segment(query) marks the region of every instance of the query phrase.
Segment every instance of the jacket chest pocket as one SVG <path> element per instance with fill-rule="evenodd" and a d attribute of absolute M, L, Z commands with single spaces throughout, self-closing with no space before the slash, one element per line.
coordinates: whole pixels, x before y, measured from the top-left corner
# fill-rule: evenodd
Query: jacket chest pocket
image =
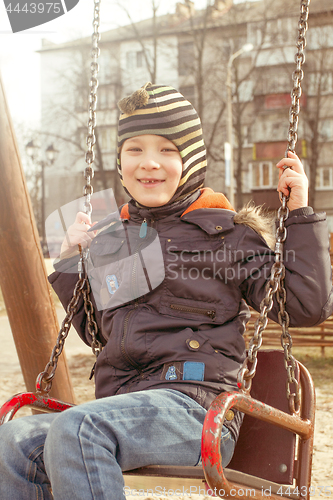
<path fill-rule="evenodd" d="M 103 235 L 98 235 L 93 241 L 90 248 L 90 264 L 88 267 L 88 275 L 90 284 L 98 310 L 102 310 L 110 307 L 112 302 L 116 304 L 118 302 L 119 290 L 123 283 L 124 277 L 122 266 L 122 261 L 124 257 L 124 247 L 125 239 L 121 237 L 111 237 L 107 234 Z"/>
<path fill-rule="evenodd" d="M 96 238 L 96 243 L 91 250 L 91 261 L 92 265 L 89 271 L 89 277 L 98 309 L 112 309 L 132 301 L 148 293 L 158 286 L 164 280 L 164 269 L 163 256 L 157 232 L 150 232 L 147 238 L 140 238 L 138 227 L 130 227 L 115 234 L 105 234 Z"/>
<path fill-rule="evenodd" d="M 230 292 L 230 288 L 225 280 L 225 270 L 229 263 L 229 257 L 224 245 L 224 241 L 215 237 L 189 243 L 166 241 L 166 276 L 163 293 L 160 303 L 160 312 L 173 316 L 191 319 L 204 323 L 221 324 L 230 317 L 230 312 L 234 311 L 236 306 L 235 297 Z"/>

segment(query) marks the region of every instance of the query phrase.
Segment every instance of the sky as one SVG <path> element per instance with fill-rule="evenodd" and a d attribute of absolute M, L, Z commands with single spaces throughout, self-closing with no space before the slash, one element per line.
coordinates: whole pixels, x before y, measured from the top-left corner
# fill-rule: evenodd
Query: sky
<path fill-rule="evenodd" d="M 40 116 L 40 87 L 39 56 L 36 52 L 41 46 L 41 42 L 43 38 L 59 43 L 89 35 L 94 31 L 92 26 L 93 14 L 93 0 L 80 0 L 74 8 L 64 15 L 43 25 L 17 33 L 12 33 L 4 3 L 0 0 L 0 75 L 3 83 L 10 112 L 15 127 L 22 124 L 26 127 L 38 127 Z M 101 0 L 100 9 L 101 26 L 100 32 L 115 28 L 120 25 L 128 24 L 128 16 L 118 4 L 126 5 L 135 20 L 147 18 L 151 15 L 151 0 L 118 0 Z M 177 0 L 160 0 L 158 14 L 174 11 Z M 195 0 L 195 7 L 199 9 L 206 5 L 206 0 Z"/>

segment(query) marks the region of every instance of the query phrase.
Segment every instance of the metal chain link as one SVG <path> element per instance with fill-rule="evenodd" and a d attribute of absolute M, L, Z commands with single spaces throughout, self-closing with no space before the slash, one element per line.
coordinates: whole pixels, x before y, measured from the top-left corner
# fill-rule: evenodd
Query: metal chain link
<path fill-rule="evenodd" d="M 45 368 L 38 376 L 36 382 L 36 388 L 37 392 L 46 395 L 50 392 L 57 367 L 59 357 L 63 350 L 65 341 L 67 337 L 75 314 L 77 310 L 81 295 L 84 301 L 84 306 L 87 318 L 87 327 L 92 339 L 91 349 L 97 358 L 102 349 L 102 344 L 97 340 L 98 332 L 98 327 L 94 317 L 94 307 L 90 298 L 90 286 L 85 265 L 88 255 L 88 249 L 83 251 L 79 244 L 80 253 L 79 272 L 79 279 L 76 284 L 74 289 L 73 296 L 67 308 L 67 312 L 60 329 L 55 346 L 52 351 L 50 359 Z M 100 53 L 98 43 L 100 39 L 99 29 L 100 23 L 100 0 L 94 0 L 94 12 L 91 59 L 92 57 L 91 69 L 89 105 L 88 133 L 86 138 L 87 148 L 85 159 L 87 166 L 85 169 L 84 174 L 86 181 L 83 191 L 85 197 L 84 208 L 85 213 L 90 217 L 92 212 L 91 197 L 93 193 L 93 189 L 91 182 L 94 175 L 93 163 L 95 158 L 94 147 L 96 141 L 95 132 L 98 79 L 97 78 L 99 67 L 97 60 Z"/>
<path fill-rule="evenodd" d="M 283 244 L 286 238 L 287 234 L 284 222 L 287 219 L 289 212 L 287 205 L 287 198 L 283 197 L 281 206 L 278 211 L 278 225 L 276 231 L 275 260 L 272 266 L 270 277 L 265 286 L 265 295 L 260 304 L 260 313 L 255 323 L 253 336 L 250 341 L 249 346 L 248 353 L 238 374 L 238 387 L 245 392 L 249 392 L 251 388 L 252 380 L 256 372 L 257 360 L 257 353 L 262 344 L 262 336 L 268 322 L 268 314 L 273 307 L 274 303 L 273 299 L 275 294 L 281 290 L 281 286 L 285 273 L 285 268 L 283 262 Z M 283 291 L 281 293 L 283 297 L 285 291 L 283 287 Z"/>
<path fill-rule="evenodd" d="M 67 307 L 66 314 L 61 326 L 56 343 L 51 353 L 50 360 L 45 367 L 44 371 L 38 375 L 36 383 L 37 392 L 43 393 L 47 393 L 51 390 L 53 378 L 54 378 L 57 366 L 58 359 L 61 354 L 72 323 L 73 318 L 77 310 L 78 305 L 82 292 L 85 287 L 85 280 L 80 277 L 75 286 L 72 298 Z M 46 387 L 42 387 L 44 383 Z"/>
<path fill-rule="evenodd" d="M 82 271 L 80 275 L 81 279 L 83 273 L 85 285 L 82 289 L 84 304 L 85 311 L 87 318 L 87 325 L 88 331 L 92 339 L 91 345 L 92 351 L 96 358 L 98 357 L 102 350 L 102 345 L 97 338 L 98 334 L 98 326 L 95 320 L 94 313 L 94 307 L 90 297 L 91 288 L 90 285 L 84 260 L 83 254 L 81 254 L 81 261 Z"/>
<path fill-rule="evenodd" d="M 286 300 L 286 291 L 284 286 L 285 268 L 283 261 L 283 248 L 287 233 L 285 222 L 289 214 L 287 204 L 288 198 L 282 194 L 281 203 L 277 216 L 278 224 L 276 232 L 275 261 L 272 266 L 270 278 L 265 287 L 265 296 L 260 305 L 260 313 L 254 327 L 254 333 L 250 342 L 247 356 L 238 374 L 238 387 L 244 392 L 249 393 L 251 388 L 253 378 L 256 372 L 257 362 L 257 353 L 262 344 L 262 336 L 268 322 L 268 314 L 274 305 L 273 298 L 275 294 L 279 305 L 278 319 L 282 328 L 281 343 L 284 352 L 287 375 L 286 390 L 290 411 L 295 414 L 300 408 L 299 384 L 295 376 L 296 362 L 292 354 L 292 339 L 289 333 L 289 316 L 285 308 Z M 304 74 L 302 68 L 305 58 L 304 50 L 306 46 L 306 32 L 308 28 L 308 20 L 310 0 L 301 0 L 300 17 L 298 25 L 297 52 L 295 57 L 296 67 L 292 77 L 294 83 L 291 95 L 291 105 L 289 115 L 289 124 L 288 143 L 285 157 L 289 156 L 287 151 L 295 151 L 297 139 L 298 118 L 300 110 L 301 84 Z M 291 390 L 292 385 L 295 391 Z"/>
<path fill-rule="evenodd" d="M 101 37 L 99 32 L 100 20 L 100 6 L 101 0 L 94 0 L 94 18 L 93 23 L 94 31 L 92 35 L 91 64 L 90 63 L 91 74 L 89 86 L 90 87 L 89 104 L 88 134 L 86 140 L 88 148 L 86 154 L 86 160 L 87 166 L 84 173 L 86 184 L 83 189 L 83 193 L 85 197 L 84 210 L 90 218 L 92 211 L 91 198 L 93 192 L 93 188 L 91 184 L 91 180 L 94 176 L 94 172 L 93 163 L 95 159 L 94 145 L 96 144 L 96 138 L 95 134 L 96 120 L 97 93 L 98 83 L 97 74 L 98 76 L 99 66 L 97 61 L 100 54 L 98 43 Z M 84 307 L 87 317 L 87 327 L 92 339 L 91 349 L 96 357 L 102 352 L 102 344 L 97 340 L 98 332 L 98 327 L 94 317 L 94 307 L 90 297 L 90 287 L 85 262 L 87 261 L 89 253 L 89 247 L 81 255 L 81 259 L 79 265 L 79 273 L 83 273 L 86 286 L 82 291 L 84 303 Z"/>
<path fill-rule="evenodd" d="M 94 146 L 96 142 L 95 130 L 96 124 L 96 109 L 97 103 L 98 73 L 99 69 L 98 58 L 100 54 L 99 44 L 100 38 L 99 28 L 100 26 L 100 0 L 94 0 L 94 13 L 93 26 L 94 30 L 92 35 L 91 66 L 91 76 L 89 85 L 90 89 L 89 102 L 89 108 L 88 131 L 86 141 L 88 147 L 85 158 L 87 165 L 84 173 L 86 181 L 83 191 L 85 198 L 84 209 L 86 214 L 91 217 L 92 210 L 91 197 L 93 193 L 93 188 L 91 184 L 91 180 L 94 175 L 93 163 L 95 158 Z M 85 262 L 87 261 L 89 253 L 89 247 L 81 254 L 81 259 L 79 265 L 79 273 L 83 272 L 86 286 L 83 291 L 84 306 L 87 317 L 87 325 L 89 333 L 92 338 L 92 342 L 91 347 L 96 359 L 102 350 L 102 344 L 97 340 L 98 332 L 98 327 L 94 317 L 94 307 L 90 298 L 90 287 Z"/>
<path fill-rule="evenodd" d="M 297 139 L 298 120 L 300 109 L 300 98 L 302 93 L 301 84 L 304 74 L 302 67 L 305 61 L 306 34 L 308 27 L 309 5 L 311 0 L 301 0 L 300 11 L 300 16 L 298 24 L 298 35 L 296 43 L 297 51 L 295 56 L 296 68 L 292 76 L 293 82 L 293 88 L 291 94 L 291 105 L 289 115 L 289 120 L 290 124 L 288 138 L 288 144 L 287 151 L 295 151 Z"/>
<path fill-rule="evenodd" d="M 302 67 L 305 61 L 306 35 L 308 28 L 308 21 L 310 0 L 301 0 L 300 9 L 300 16 L 298 24 L 298 35 L 296 43 L 297 48 L 297 52 L 295 57 L 296 67 L 292 77 L 294 83 L 291 95 L 291 105 L 289 115 L 289 124 L 288 145 L 286 155 L 288 151 L 295 151 L 296 147 L 298 122 L 300 110 L 300 100 L 302 93 L 301 83 L 303 79 L 304 75 Z M 300 403 L 299 384 L 295 376 L 296 366 L 296 361 L 292 354 L 292 339 L 289 333 L 289 316 L 285 308 L 286 300 L 286 291 L 284 287 L 284 275 L 280 280 L 280 285 L 276 294 L 279 305 L 278 319 L 282 328 L 281 341 L 281 345 L 284 351 L 285 361 L 285 365 L 287 373 L 286 392 L 289 403 L 290 411 L 293 413 L 298 412 L 300 408 Z M 283 221 L 279 228 L 286 234 L 286 229 Z M 287 199 L 284 195 L 282 202 L 286 208 Z"/>
<path fill-rule="evenodd" d="M 88 118 L 88 130 L 86 139 L 87 149 L 85 159 L 87 166 L 85 169 L 84 175 L 86 180 L 86 185 L 84 186 L 83 193 L 85 197 L 84 209 L 88 216 L 91 216 L 92 211 L 91 198 L 93 191 L 91 181 L 94 176 L 93 164 L 95 157 L 94 147 L 96 143 L 95 129 L 96 125 L 97 90 L 98 86 L 98 80 L 97 78 L 99 69 L 98 58 L 100 54 L 100 50 L 98 44 L 100 37 L 99 29 L 100 23 L 100 0 L 94 0 L 94 14 L 93 25 L 94 31 L 92 36 L 91 63 L 91 75 L 89 85 L 90 88 Z"/>

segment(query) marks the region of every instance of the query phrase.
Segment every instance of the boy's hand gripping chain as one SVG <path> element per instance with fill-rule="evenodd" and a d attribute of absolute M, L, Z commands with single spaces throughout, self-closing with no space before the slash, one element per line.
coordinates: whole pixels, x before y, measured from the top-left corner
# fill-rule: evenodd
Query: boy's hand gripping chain
<path fill-rule="evenodd" d="M 244 393 L 249 393 L 251 388 L 252 380 L 256 372 L 257 360 L 257 352 L 262 344 L 262 335 L 268 323 L 267 315 L 273 306 L 273 297 L 275 293 L 279 306 L 278 320 L 282 328 L 281 343 L 284 350 L 286 368 L 288 376 L 286 390 L 291 413 L 299 412 L 300 407 L 299 384 L 295 377 L 296 362 L 292 354 L 292 339 L 289 333 L 289 316 L 285 308 L 286 300 L 286 291 L 284 287 L 285 267 L 283 260 L 283 245 L 287 235 L 287 231 L 284 224 L 289 214 L 287 203 L 288 199 L 283 193 L 281 199 L 282 204 L 278 211 L 278 225 L 276 233 L 275 260 L 271 270 L 271 276 L 265 287 L 266 294 L 260 305 L 260 314 L 255 324 L 253 337 L 250 342 L 247 356 L 238 374 L 238 386 Z M 304 74 L 301 66 L 305 61 L 306 33 L 308 26 L 308 20 L 310 0 L 301 0 L 301 11 L 298 25 L 297 52 L 295 57 L 296 67 L 292 77 L 294 83 L 291 95 L 291 105 L 289 115 L 289 124 L 288 145 L 285 156 L 287 157 L 289 151 L 295 151 L 297 139 L 297 132 L 300 107 L 300 98 L 302 93 L 301 84 Z M 294 385 L 294 391 L 290 388 Z"/>

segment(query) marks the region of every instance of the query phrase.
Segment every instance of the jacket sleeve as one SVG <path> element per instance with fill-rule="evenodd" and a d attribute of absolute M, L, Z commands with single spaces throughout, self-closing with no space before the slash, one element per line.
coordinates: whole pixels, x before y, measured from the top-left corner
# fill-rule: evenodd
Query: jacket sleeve
<path fill-rule="evenodd" d="M 55 265 L 56 271 L 49 276 L 49 281 L 62 304 L 65 309 L 65 311 L 72 298 L 75 286 L 79 279 L 77 268 L 78 258 L 74 258 L 61 261 Z M 77 311 L 73 317 L 72 323 L 80 337 L 88 346 L 91 346 L 92 338 L 88 331 L 87 318 L 84 307 L 84 303 L 82 295 L 79 300 Z M 91 291 L 90 296 L 94 309 L 94 316 L 98 327 L 98 331 L 101 332 L 101 313 L 97 309 L 92 292 Z M 101 343 L 105 344 L 103 337 L 100 333 L 97 338 Z"/>
<path fill-rule="evenodd" d="M 321 323 L 333 313 L 332 273 L 329 250 L 329 239 L 325 213 L 307 213 L 303 208 L 303 212 L 294 210 L 284 224 L 287 230 L 287 236 L 284 246 L 284 262 L 286 270 L 285 278 L 286 300 L 286 309 L 290 317 L 290 327 L 310 327 Z M 236 248 L 234 263 L 243 297 L 255 310 L 260 311 L 260 304 L 265 295 L 265 286 L 270 276 L 272 266 L 275 260 L 274 252 L 268 248 L 264 241 L 259 235 L 246 226 Z M 268 316 L 278 323 L 278 313 L 279 307 L 274 296 L 274 305 Z"/>

